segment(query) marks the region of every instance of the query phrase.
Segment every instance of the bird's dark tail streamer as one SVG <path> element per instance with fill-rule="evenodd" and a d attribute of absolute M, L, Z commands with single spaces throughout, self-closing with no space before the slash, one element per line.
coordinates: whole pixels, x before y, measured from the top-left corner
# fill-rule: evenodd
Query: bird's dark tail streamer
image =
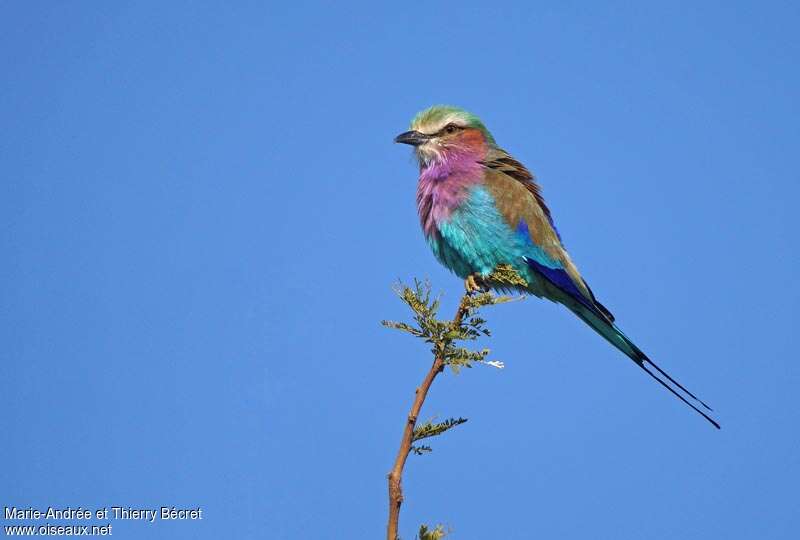
<path fill-rule="evenodd" d="M 629 357 L 642 369 L 682 401 L 702 416 L 718 429 L 722 429 L 718 423 L 645 366 L 645 362 L 693 400 L 709 411 L 713 411 L 710 407 L 654 363 L 615 325 L 613 317 L 609 311 L 598 303 L 589 289 L 590 297 L 584 296 L 577 288 L 571 277 L 562 269 L 553 268 L 546 266 L 531 258 L 525 257 L 525 261 L 532 270 L 545 281 L 552 285 L 564 295 L 556 300 L 566 306 L 605 339 Z"/>
<path fill-rule="evenodd" d="M 674 379 L 645 355 L 627 336 L 618 329 L 614 323 L 610 323 L 600 315 L 581 305 L 570 307 L 579 317 L 599 334 L 629 357 L 644 371 L 683 402 L 699 414 L 715 427 L 721 429 L 720 424 L 698 407 L 689 401 L 687 396 L 709 411 L 713 411 L 708 405 Z M 646 364 L 652 365 L 656 372 L 666 378 L 666 381 L 661 378 L 648 368 Z M 674 384 L 678 389 L 686 394 L 685 397 L 667 382 Z"/>
<path fill-rule="evenodd" d="M 695 411 L 701 415 L 717 429 L 721 429 L 719 423 L 697 407 L 691 403 L 665 382 L 659 378 L 653 373 L 642 363 L 636 363 L 656 381 L 667 389 Z M 663 373 L 663 371 L 659 369 L 659 372 Z M 698 402 L 703 403 L 698 398 Z M 669 377 L 666 373 L 665 376 Z M 710 410 L 712 409 L 705 406 Z M 653 366 L 652 362 L 650 362 Z"/>

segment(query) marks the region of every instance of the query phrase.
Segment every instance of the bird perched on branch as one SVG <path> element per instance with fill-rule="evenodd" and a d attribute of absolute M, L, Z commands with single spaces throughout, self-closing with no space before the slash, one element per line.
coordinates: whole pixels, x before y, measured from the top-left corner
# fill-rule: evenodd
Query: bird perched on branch
<path fill-rule="evenodd" d="M 395 142 L 413 145 L 420 169 L 417 197 L 417 206 L 424 235 L 435 256 L 442 264 L 464 280 L 468 291 L 490 288 L 507 288 L 507 284 L 492 281 L 491 275 L 498 266 L 510 266 L 526 283 L 520 290 L 564 305 L 600 335 L 625 354 L 650 376 L 718 428 L 719 424 L 701 409 L 712 410 L 658 366 L 617 327 L 612 313 L 598 301 L 566 251 L 535 178 L 525 166 L 497 145 L 492 135 L 477 116 L 459 108 L 447 106 L 434 106 L 417 114 L 411 124 L 411 130 L 396 136 Z"/>

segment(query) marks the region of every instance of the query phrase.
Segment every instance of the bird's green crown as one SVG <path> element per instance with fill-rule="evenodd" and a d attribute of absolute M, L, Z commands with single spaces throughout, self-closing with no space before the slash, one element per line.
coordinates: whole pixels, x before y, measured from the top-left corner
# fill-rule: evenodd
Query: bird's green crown
<path fill-rule="evenodd" d="M 479 129 L 483 134 L 487 141 L 494 144 L 495 140 L 483 123 L 477 116 L 465 110 L 458 107 L 443 105 L 435 105 L 420 112 L 415 116 L 411 123 L 411 129 L 417 131 L 427 134 L 431 134 L 436 133 L 448 124 L 453 123 L 457 125 Z"/>

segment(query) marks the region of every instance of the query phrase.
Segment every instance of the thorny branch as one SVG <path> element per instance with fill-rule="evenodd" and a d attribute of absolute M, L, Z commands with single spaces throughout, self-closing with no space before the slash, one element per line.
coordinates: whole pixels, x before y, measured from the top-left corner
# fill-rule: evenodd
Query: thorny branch
<path fill-rule="evenodd" d="M 462 367 L 471 367 L 475 361 L 499 368 L 503 367 L 502 362 L 487 361 L 488 349 L 474 351 L 453 345 L 456 340 L 476 340 L 479 336 L 490 336 L 490 331 L 484 327 L 485 321 L 476 315 L 477 310 L 484 306 L 506 302 L 514 298 L 506 296 L 496 296 L 488 292 L 474 294 L 467 292 L 462 297 L 452 321 L 440 321 L 435 318 L 440 302 L 430 299 L 430 287 L 415 281 L 415 289 L 408 287 L 398 287 L 397 293 L 415 313 L 416 326 L 392 321 L 381 321 L 384 326 L 405 331 L 432 344 L 433 362 L 422 382 L 416 389 L 413 403 L 405 421 L 401 443 L 392 468 L 388 475 L 389 514 L 387 529 L 387 540 L 398 540 L 399 511 L 403 501 L 402 476 L 406 460 L 411 452 L 421 454 L 431 449 L 426 446 L 413 446 L 414 441 L 436 436 L 451 428 L 466 422 L 464 418 L 452 419 L 436 424 L 428 422 L 417 428 L 419 414 L 434 380 L 448 365 L 455 371 Z M 525 282 L 512 268 L 502 264 L 489 277 L 494 288 L 513 290 Z M 420 530 L 420 538 L 441 538 L 443 532 L 439 527 L 429 531 L 425 525 Z"/>
<path fill-rule="evenodd" d="M 430 369 L 420 385 L 415 392 L 415 397 L 404 427 L 403 434 L 398 452 L 393 467 L 388 475 L 389 515 L 387 530 L 387 540 L 396 540 L 398 535 L 399 512 L 403 499 L 401 481 L 403 470 L 413 442 L 413 436 L 419 413 L 425 400 L 431 385 L 436 377 L 445 368 L 445 362 L 442 356 L 436 355 Z M 462 298 L 452 322 L 454 327 L 460 326 L 461 322 L 468 310 L 469 295 L 465 294 Z"/>

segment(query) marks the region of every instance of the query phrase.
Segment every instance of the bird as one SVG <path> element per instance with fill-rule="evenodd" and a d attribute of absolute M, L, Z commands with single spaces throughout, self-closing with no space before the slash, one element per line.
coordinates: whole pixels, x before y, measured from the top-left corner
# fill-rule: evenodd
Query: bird
<path fill-rule="evenodd" d="M 526 283 L 515 287 L 521 292 L 562 304 L 597 333 L 632 360 L 642 370 L 718 429 L 721 425 L 705 411 L 712 412 L 711 408 L 657 365 L 619 328 L 611 311 L 599 302 L 567 252 L 536 178 L 524 165 L 496 143 L 495 139 L 478 116 L 456 106 L 436 105 L 416 113 L 408 130 L 396 136 L 394 142 L 412 146 L 419 165 L 416 203 L 423 234 L 436 259 L 448 269 L 464 280 L 467 294 L 493 289 L 507 289 L 509 285 L 491 280 L 491 275 L 500 265 L 511 267 Z"/>

